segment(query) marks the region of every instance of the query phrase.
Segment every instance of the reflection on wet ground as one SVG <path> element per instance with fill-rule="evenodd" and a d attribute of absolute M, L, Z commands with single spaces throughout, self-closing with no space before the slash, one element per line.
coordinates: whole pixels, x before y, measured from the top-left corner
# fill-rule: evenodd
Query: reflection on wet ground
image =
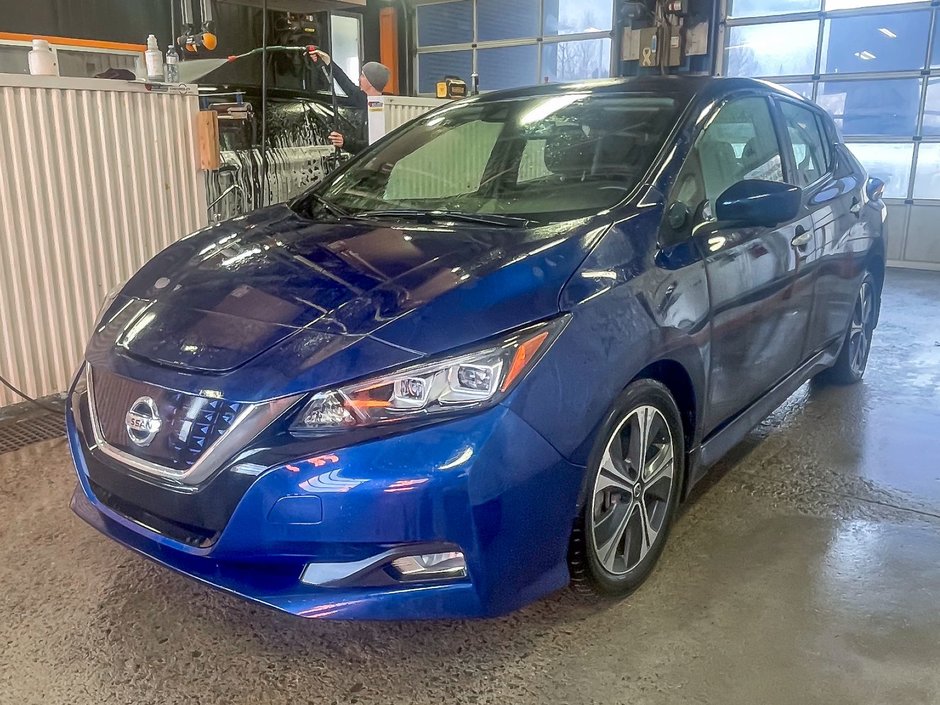
<path fill-rule="evenodd" d="M 890 272 L 884 313 L 865 383 L 851 388 L 804 387 L 751 434 L 717 469 L 682 512 L 660 567 L 641 590 L 624 602 L 583 603 L 566 591 L 506 618 L 484 622 L 377 624 L 309 623 L 269 612 L 194 584 L 117 547 L 68 514 L 67 499 L 73 484 L 65 441 L 44 442 L 0 458 L 0 703 L 412 703 L 889 703 L 940 702 L 940 613 L 936 609 L 940 574 L 940 274 Z"/>

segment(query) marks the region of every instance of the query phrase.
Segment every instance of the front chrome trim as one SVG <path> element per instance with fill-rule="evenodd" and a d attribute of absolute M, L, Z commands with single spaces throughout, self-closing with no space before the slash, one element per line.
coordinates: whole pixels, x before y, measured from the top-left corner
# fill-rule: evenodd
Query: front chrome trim
<path fill-rule="evenodd" d="M 87 364 L 85 370 L 88 398 L 88 407 L 95 447 L 104 454 L 122 464 L 144 473 L 189 486 L 198 485 L 216 473 L 225 462 L 254 439 L 268 426 L 302 398 L 303 394 L 247 405 L 246 409 L 239 414 L 225 433 L 209 446 L 194 464 L 186 470 L 178 470 L 143 459 L 113 446 L 106 441 L 100 426 L 94 393 L 93 370 Z"/>

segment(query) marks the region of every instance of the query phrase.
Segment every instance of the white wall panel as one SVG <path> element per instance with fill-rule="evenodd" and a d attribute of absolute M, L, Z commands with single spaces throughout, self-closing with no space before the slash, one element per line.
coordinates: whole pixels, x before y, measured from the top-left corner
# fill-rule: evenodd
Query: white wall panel
<path fill-rule="evenodd" d="M 79 361 L 99 303 L 107 292 L 126 279 L 147 260 L 176 239 L 206 224 L 205 186 L 196 158 L 195 116 L 199 99 L 184 87 L 173 93 L 151 93 L 139 84 L 90 79 L 66 79 L 0 75 L 0 373 L 32 395 L 41 396 L 65 390 Z M 0 386 L 0 407 L 21 400 Z"/>

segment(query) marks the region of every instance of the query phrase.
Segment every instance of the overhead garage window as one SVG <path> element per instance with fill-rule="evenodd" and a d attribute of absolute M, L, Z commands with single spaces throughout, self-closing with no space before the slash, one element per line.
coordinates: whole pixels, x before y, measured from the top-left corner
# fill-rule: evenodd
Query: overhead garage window
<path fill-rule="evenodd" d="M 890 135 L 910 138 L 916 131 L 918 106 L 920 99 L 921 79 L 908 79 L 833 81 L 820 82 L 816 102 L 831 114 L 844 135 Z"/>
<path fill-rule="evenodd" d="M 940 200 L 940 166 L 936 166 L 940 148 L 940 6 L 934 2 L 902 0 L 727 0 L 729 8 L 724 31 L 720 75 L 760 77 L 780 82 L 826 109 L 870 174 L 885 180 L 887 198 Z"/>
<path fill-rule="evenodd" d="M 914 149 L 913 144 L 873 143 L 849 143 L 847 145 L 855 156 L 862 162 L 869 174 L 879 177 L 886 183 L 885 196 L 889 198 L 906 198 L 910 184 L 910 172 Z"/>
<path fill-rule="evenodd" d="M 518 80 L 523 76 L 533 76 L 537 74 L 538 62 L 538 47 L 535 43 L 530 45 L 498 47 L 477 50 L 478 70 L 481 90 L 497 90 L 516 87 L 520 85 Z"/>
<path fill-rule="evenodd" d="M 456 76 L 471 84 L 471 74 L 478 73 L 481 92 L 559 81 L 575 81 L 610 77 L 613 59 L 611 55 L 614 0 L 457 0 L 430 2 L 419 0 L 416 9 L 417 63 L 417 83 L 420 94 L 434 94 L 436 83 L 448 75 Z"/>
<path fill-rule="evenodd" d="M 457 51 L 437 52 L 419 55 L 417 63 L 418 75 L 418 89 L 420 93 L 431 94 L 435 93 L 436 83 L 446 76 L 456 76 L 468 81 L 472 70 L 473 55 L 470 50 Z"/>
<path fill-rule="evenodd" d="M 782 84 L 788 89 L 809 100 L 813 99 L 814 84 L 811 82 L 787 82 Z"/>
<path fill-rule="evenodd" d="M 935 199 L 940 197 L 940 143 L 925 143 L 920 145 L 914 184 L 914 198 L 923 199 Z"/>
<path fill-rule="evenodd" d="M 938 35 L 940 35 L 940 12 L 934 11 L 934 28 L 933 35 L 934 39 L 932 49 L 932 53 L 930 63 L 930 68 L 935 69 L 940 69 L 940 40 L 938 40 Z"/>
<path fill-rule="evenodd" d="M 545 35 L 570 34 L 576 34 L 612 30 L 612 3 L 607 0 L 545 0 L 544 5 Z"/>
<path fill-rule="evenodd" d="M 836 17 L 825 21 L 822 48 L 822 73 L 838 73 L 887 72 L 923 69 L 930 26 L 930 10 L 915 12 Z"/>
<path fill-rule="evenodd" d="M 818 28 L 818 20 L 749 25 L 730 28 L 728 42 L 725 48 L 725 65 L 728 75 L 757 77 L 786 75 L 811 74 L 815 64 Z"/>
<path fill-rule="evenodd" d="M 841 10 L 866 8 L 880 6 L 886 6 L 904 4 L 910 4 L 910 0 L 825 0 L 825 10 Z"/>
<path fill-rule="evenodd" d="M 611 58 L 611 40 L 607 38 L 542 44 L 542 72 L 543 82 L 567 81 L 600 78 L 609 76 L 609 69 Z"/>
<path fill-rule="evenodd" d="M 729 4 L 729 16 L 739 18 L 787 14 L 797 12 L 810 12 L 820 10 L 820 0 L 732 0 Z"/>
<path fill-rule="evenodd" d="M 480 41 L 515 39 L 525 38 L 538 36 L 539 28 L 539 16 L 540 4 L 539 0 L 514 0 L 510 3 L 503 0 L 477 0 L 477 13 L 478 37 Z"/>
<path fill-rule="evenodd" d="M 417 32 L 419 46 L 470 43 L 473 39 L 473 9 L 472 0 L 461 0 L 457 2 L 436 3 L 418 6 L 416 10 Z"/>
<path fill-rule="evenodd" d="M 925 105 L 923 115 L 922 134 L 926 136 L 935 136 L 940 137 L 940 77 L 929 79 L 925 99 Z"/>

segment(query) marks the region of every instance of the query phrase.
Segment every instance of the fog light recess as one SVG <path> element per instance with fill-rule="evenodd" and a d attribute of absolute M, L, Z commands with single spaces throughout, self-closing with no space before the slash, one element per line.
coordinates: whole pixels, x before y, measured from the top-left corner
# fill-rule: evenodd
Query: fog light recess
<path fill-rule="evenodd" d="M 466 562 L 463 553 L 457 551 L 399 557 L 391 562 L 391 567 L 401 581 L 451 580 L 465 578 L 467 574 Z"/>

